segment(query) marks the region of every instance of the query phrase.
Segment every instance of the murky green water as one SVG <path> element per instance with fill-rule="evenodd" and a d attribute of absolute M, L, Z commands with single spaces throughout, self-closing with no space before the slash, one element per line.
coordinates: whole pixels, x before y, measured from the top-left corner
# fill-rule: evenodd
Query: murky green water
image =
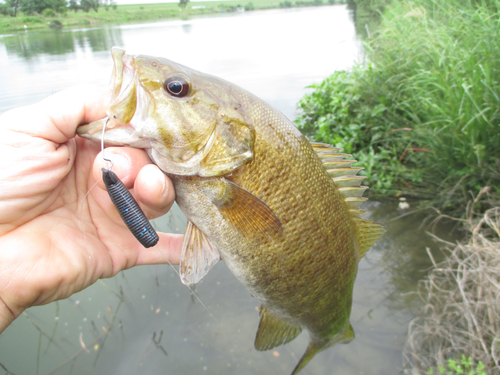
<path fill-rule="evenodd" d="M 258 304 L 220 262 L 196 288 L 200 301 L 180 282 L 174 268 L 169 266 L 145 266 L 126 271 L 111 279 L 103 280 L 66 300 L 30 309 L 0 336 L 0 373 L 25 374 L 289 374 L 307 346 L 308 335 L 306 331 L 291 343 L 268 352 L 255 352 L 253 342 L 258 323 Z M 164 56 L 199 70 L 219 76 L 240 85 L 276 106 L 290 118 L 294 119 L 296 104 L 305 91 L 304 87 L 327 76 L 337 69 L 349 68 L 359 56 L 359 44 L 355 38 L 353 25 L 345 6 L 258 12 L 221 17 L 107 28 L 52 32 L 24 33 L 0 37 L 0 113 L 14 107 L 35 102 L 59 90 L 81 82 L 106 83 L 109 79 L 112 63 L 109 52 L 112 45 L 123 46 L 128 52 Z M 398 217 L 397 204 L 372 202 L 366 206 L 371 218 L 386 225 L 387 233 L 361 262 L 355 287 L 351 322 L 356 332 L 356 339 L 348 345 L 339 345 L 321 353 L 303 370 L 302 374 L 398 374 L 401 366 L 401 351 L 412 312 L 418 305 L 409 293 L 429 266 L 425 249 L 434 245 L 423 229 L 418 229 L 422 219 L 412 216 Z M 185 218 L 175 206 L 171 213 L 155 222 L 160 230 L 183 233 Z"/>

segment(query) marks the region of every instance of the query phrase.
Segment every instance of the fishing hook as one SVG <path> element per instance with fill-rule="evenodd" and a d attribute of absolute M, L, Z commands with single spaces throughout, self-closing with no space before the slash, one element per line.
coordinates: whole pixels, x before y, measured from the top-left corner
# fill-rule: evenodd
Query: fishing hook
<path fill-rule="evenodd" d="M 109 169 L 101 168 L 103 174 L 102 178 L 111 200 L 118 211 L 122 219 L 130 231 L 143 246 L 147 248 L 157 244 L 159 237 L 137 202 L 115 173 L 111 171 L 113 164 L 112 160 L 105 157 L 104 150 L 104 135 L 106 126 L 109 120 L 109 116 L 103 127 L 101 138 L 101 142 L 102 158 L 110 164 Z"/>
<path fill-rule="evenodd" d="M 108 116 L 102 130 L 101 139 L 101 146 L 102 158 L 106 161 L 111 164 L 108 170 L 111 172 L 111 170 L 113 166 L 113 161 L 110 159 L 105 157 L 104 148 L 104 135 L 106 127 L 109 121 L 109 116 Z"/>

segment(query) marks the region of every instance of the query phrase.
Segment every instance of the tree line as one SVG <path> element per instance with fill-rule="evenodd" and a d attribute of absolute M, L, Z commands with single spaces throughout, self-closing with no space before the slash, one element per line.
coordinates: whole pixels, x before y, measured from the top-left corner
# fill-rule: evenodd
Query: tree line
<path fill-rule="evenodd" d="M 65 13 L 70 10 L 77 12 L 80 10 L 86 12 L 93 10 L 97 13 L 100 6 L 104 7 L 107 11 L 111 8 L 116 9 L 116 3 L 112 0 L 69 0 L 69 2 L 66 0 L 5 0 L 5 2 L 0 4 L 0 14 L 16 17 L 21 12 L 24 14 L 42 14 L 50 17 L 56 14 L 54 12 Z"/>

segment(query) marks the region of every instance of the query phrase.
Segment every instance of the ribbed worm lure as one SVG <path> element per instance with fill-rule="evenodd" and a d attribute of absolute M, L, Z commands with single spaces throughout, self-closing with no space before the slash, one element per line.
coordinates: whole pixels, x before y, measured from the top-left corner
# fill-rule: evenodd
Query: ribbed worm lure
<path fill-rule="evenodd" d="M 103 181 L 111 200 L 118 211 L 125 224 L 131 232 L 142 245 L 147 248 L 154 246 L 158 242 L 159 237 L 137 202 L 114 172 L 112 172 L 113 162 L 104 156 L 104 133 L 109 117 L 103 127 L 101 140 L 102 158 L 110 163 L 109 169 L 101 168 L 103 175 Z"/>

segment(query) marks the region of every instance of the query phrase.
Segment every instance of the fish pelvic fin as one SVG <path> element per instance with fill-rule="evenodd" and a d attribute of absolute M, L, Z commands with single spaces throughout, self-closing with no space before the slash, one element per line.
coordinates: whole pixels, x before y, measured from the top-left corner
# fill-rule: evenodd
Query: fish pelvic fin
<path fill-rule="evenodd" d="M 346 344 L 350 342 L 355 338 L 355 333 L 349 321 L 347 327 L 344 331 L 340 336 L 336 336 L 332 339 L 315 341 L 317 340 L 311 340 L 305 352 L 296 366 L 291 375 L 295 375 L 308 364 L 311 359 L 319 352 L 332 346 L 337 343 L 341 343 Z"/>
<path fill-rule="evenodd" d="M 381 224 L 375 223 L 369 220 L 356 217 L 355 216 L 354 220 L 357 230 L 357 236 L 359 248 L 358 249 L 358 254 L 360 260 L 375 242 L 379 239 L 381 235 L 385 232 L 385 228 Z"/>
<path fill-rule="evenodd" d="M 182 283 L 191 287 L 193 285 L 199 282 L 220 259 L 219 253 L 206 236 L 190 221 L 188 221 L 185 232 L 182 247 L 180 262 L 180 275 Z"/>
<path fill-rule="evenodd" d="M 278 317 L 264 306 L 261 305 L 259 314 L 260 318 L 260 321 L 255 340 L 254 346 L 256 350 L 261 351 L 269 350 L 277 346 L 288 343 L 298 336 L 302 330 L 301 326 L 286 321 Z"/>

